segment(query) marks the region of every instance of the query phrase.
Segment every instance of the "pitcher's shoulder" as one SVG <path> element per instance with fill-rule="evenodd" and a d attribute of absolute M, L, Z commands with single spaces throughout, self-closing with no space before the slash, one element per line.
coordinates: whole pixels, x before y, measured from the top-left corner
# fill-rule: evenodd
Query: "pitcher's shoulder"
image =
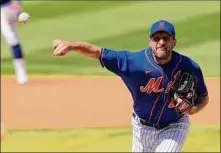
<path fill-rule="evenodd" d="M 128 57 L 128 58 L 133 59 L 138 57 L 142 57 L 145 56 L 146 49 L 141 49 L 143 50 L 135 50 L 131 51 L 131 50 L 126 52 Z"/>
<path fill-rule="evenodd" d="M 181 56 L 182 59 L 182 63 L 180 63 L 188 67 L 199 68 L 200 68 L 200 66 L 195 60 L 188 56 L 180 53 L 175 52 L 180 56 Z"/>

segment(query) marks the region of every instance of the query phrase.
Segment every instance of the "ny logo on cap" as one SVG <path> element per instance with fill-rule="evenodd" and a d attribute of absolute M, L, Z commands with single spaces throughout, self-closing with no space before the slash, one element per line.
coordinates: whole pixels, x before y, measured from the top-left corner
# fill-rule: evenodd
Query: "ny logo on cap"
<path fill-rule="evenodd" d="M 164 29 L 165 25 L 165 23 L 163 21 L 159 23 L 159 29 Z"/>

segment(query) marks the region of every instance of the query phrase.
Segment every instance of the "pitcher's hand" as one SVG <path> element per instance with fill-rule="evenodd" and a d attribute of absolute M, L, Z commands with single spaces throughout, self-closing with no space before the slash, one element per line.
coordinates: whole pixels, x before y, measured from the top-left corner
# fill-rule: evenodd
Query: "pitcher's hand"
<path fill-rule="evenodd" d="M 72 50 L 72 43 L 70 41 L 66 41 L 57 39 L 58 40 L 54 40 L 53 43 L 53 50 L 54 48 L 53 55 L 56 56 L 62 56 L 67 55 L 65 54 Z"/>

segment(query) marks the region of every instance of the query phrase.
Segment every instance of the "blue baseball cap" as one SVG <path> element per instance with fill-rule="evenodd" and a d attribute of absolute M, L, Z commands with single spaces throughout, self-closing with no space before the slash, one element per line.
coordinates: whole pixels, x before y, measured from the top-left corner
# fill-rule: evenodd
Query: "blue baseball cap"
<path fill-rule="evenodd" d="M 175 37 L 175 29 L 173 24 L 165 20 L 160 20 L 152 24 L 150 31 L 150 35 L 149 35 L 150 37 L 154 34 L 159 31 L 163 31 L 169 33 L 170 35 Z"/>

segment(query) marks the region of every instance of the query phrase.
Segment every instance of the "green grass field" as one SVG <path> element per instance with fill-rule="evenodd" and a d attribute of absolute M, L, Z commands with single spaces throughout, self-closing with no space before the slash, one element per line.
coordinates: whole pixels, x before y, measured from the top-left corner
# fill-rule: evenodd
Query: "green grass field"
<path fill-rule="evenodd" d="M 31 14 L 30 22 L 26 25 L 19 24 L 18 28 L 21 39 L 25 50 L 29 74 L 61 74 L 84 75 L 114 75 L 99 66 L 99 62 L 91 59 L 87 59 L 75 53 L 69 55 L 61 58 L 52 56 L 52 41 L 57 38 L 64 39 L 87 41 L 103 47 L 113 48 L 117 50 L 127 50 L 136 51 L 148 47 L 147 40 L 150 26 L 152 22 L 161 19 L 168 19 L 176 25 L 178 44 L 176 50 L 191 57 L 199 63 L 206 76 L 220 76 L 220 70 L 220 12 L 219 2 L 212 1 L 202 2 L 183 2 L 174 1 L 166 2 L 138 2 L 132 1 L 128 2 L 124 1 L 120 2 L 115 1 L 95 2 L 76 1 L 76 2 L 67 1 L 61 2 L 36 2 L 24 2 L 24 10 Z M 3 39 L 1 41 L 2 74 L 13 74 L 13 68 L 11 62 L 11 54 Z"/>
<path fill-rule="evenodd" d="M 113 128 L 89 128 L 65 130 L 59 130 L 25 131 L 10 131 L 8 137 L 7 141 L 3 143 L 1 148 L 3 152 L 89 152 L 131 152 L 131 128 Z M 204 126 L 196 125 L 191 127 L 189 135 L 187 139 L 187 143 L 184 145 L 183 152 L 220 152 L 220 128 L 213 126 Z"/>

